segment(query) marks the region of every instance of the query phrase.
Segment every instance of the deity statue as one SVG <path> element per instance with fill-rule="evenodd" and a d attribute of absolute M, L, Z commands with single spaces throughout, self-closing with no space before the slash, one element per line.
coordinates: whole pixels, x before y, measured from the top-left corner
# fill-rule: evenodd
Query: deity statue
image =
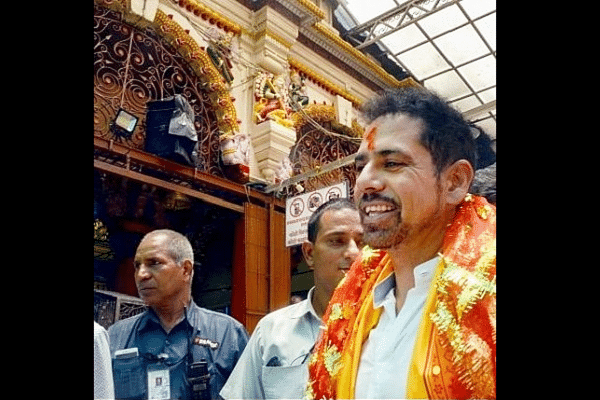
<path fill-rule="evenodd" d="M 290 178 L 293 174 L 293 170 L 291 162 L 288 156 L 284 156 L 280 163 L 279 167 L 275 173 L 275 183 L 279 183 L 284 181 Z"/>
<path fill-rule="evenodd" d="M 210 29 L 207 33 L 210 38 L 206 50 L 212 62 L 228 84 L 230 84 L 234 79 L 231 71 L 232 67 L 231 59 L 232 57 L 232 42 L 233 34 L 232 32 L 228 32 L 224 35 Z"/>
<path fill-rule="evenodd" d="M 220 142 L 221 156 L 225 169 L 226 175 L 231 179 L 240 183 L 244 183 L 248 181 L 249 177 L 249 165 L 250 161 L 249 148 L 249 135 L 242 133 L 238 133 L 233 135 L 229 135 L 222 137 Z"/>
<path fill-rule="evenodd" d="M 293 70 L 290 74 L 290 81 L 291 79 L 290 88 L 290 97 L 292 101 L 292 108 L 296 109 L 299 105 L 302 107 L 306 106 L 309 102 L 309 98 L 306 92 L 306 88 L 304 82 L 305 78 L 300 75 L 297 70 Z"/>
<path fill-rule="evenodd" d="M 283 75 L 279 75 L 276 77 L 271 73 L 265 72 L 261 72 L 256 79 L 254 95 L 255 99 L 254 114 L 254 120 L 257 124 L 270 119 L 284 126 L 289 127 L 293 127 L 293 122 L 289 117 L 292 111 L 288 103 L 288 92 Z"/>

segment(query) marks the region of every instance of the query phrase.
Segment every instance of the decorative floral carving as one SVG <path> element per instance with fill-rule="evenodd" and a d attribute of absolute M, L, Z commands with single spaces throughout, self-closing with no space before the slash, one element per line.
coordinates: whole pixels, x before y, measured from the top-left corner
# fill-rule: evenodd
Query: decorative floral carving
<path fill-rule="evenodd" d="M 157 35 L 156 28 L 139 29 L 125 22 L 119 12 L 95 5 L 94 10 L 94 135 L 103 138 L 117 140 L 130 147 L 142 149 L 145 143 L 146 119 L 146 102 L 153 100 L 158 100 L 179 94 L 185 97 L 195 112 L 194 125 L 198 134 L 197 163 L 198 169 L 219 176 L 223 175 L 219 167 L 219 137 L 223 123 L 215 113 L 212 96 L 223 93 L 218 83 L 223 80 L 211 64 L 209 69 L 217 75 L 217 79 L 201 78 L 194 69 L 190 61 L 168 43 L 164 36 Z M 140 119 L 130 138 L 117 137 L 111 132 L 110 125 L 120 106 Z M 174 25 L 163 21 L 164 28 L 173 30 Z M 220 100 L 226 110 L 231 101 Z M 157 11 L 157 20 L 167 18 Z M 233 118 L 233 124 L 237 125 L 234 114 L 229 119 Z M 205 52 L 206 63 L 211 63 Z M 207 80 L 213 84 L 204 85 Z"/>

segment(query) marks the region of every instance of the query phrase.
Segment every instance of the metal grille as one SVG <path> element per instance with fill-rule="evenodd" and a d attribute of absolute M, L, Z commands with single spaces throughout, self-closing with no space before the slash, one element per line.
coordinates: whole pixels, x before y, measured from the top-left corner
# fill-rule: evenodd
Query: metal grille
<path fill-rule="evenodd" d="M 106 329 L 117 321 L 123 319 L 136 315 L 146 310 L 147 308 L 141 299 L 114 292 L 99 290 L 94 290 L 94 320 Z"/>
<path fill-rule="evenodd" d="M 123 21 L 120 13 L 102 8 L 96 5 L 94 9 L 94 136 L 120 143 L 131 148 L 143 150 L 145 145 L 146 119 L 146 105 L 148 101 L 161 100 L 180 94 L 184 96 L 194 110 L 194 125 L 198 134 L 197 161 L 196 169 L 218 176 L 223 176 L 219 166 L 219 132 L 216 118 L 211 101 L 203 87 L 203 83 L 183 57 L 162 38 L 155 33 L 151 27 L 141 30 Z M 130 137 L 116 135 L 110 127 L 120 107 L 137 117 L 140 121 Z"/>
<path fill-rule="evenodd" d="M 294 174 L 297 175 L 319 168 L 333 161 L 352 155 L 357 152 L 359 145 L 351 141 L 350 138 L 345 138 L 340 135 L 333 136 L 327 134 L 321 130 L 317 129 L 310 125 L 305 125 L 298 133 L 298 139 L 295 145 L 290 149 L 290 160 L 292 163 Z M 353 164 L 339 167 L 333 170 L 308 179 L 303 184 L 305 190 L 310 191 L 338 183 L 343 181 L 347 181 L 350 189 L 349 197 L 353 196 L 353 189 L 356 179 L 356 175 Z M 322 122 L 321 125 L 326 129 L 332 131 L 331 122 Z"/>

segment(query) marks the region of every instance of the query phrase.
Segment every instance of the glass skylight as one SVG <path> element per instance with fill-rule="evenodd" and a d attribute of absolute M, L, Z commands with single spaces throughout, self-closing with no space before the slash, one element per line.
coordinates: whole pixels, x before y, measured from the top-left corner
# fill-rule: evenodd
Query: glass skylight
<path fill-rule="evenodd" d="M 437 92 L 494 138 L 496 136 L 496 0 L 426 0 L 422 1 L 380 0 L 339 0 L 352 15 L 358 24 L 354 29 L 364 34 L 363 40 L 375 42 L 406 71 L 426 87 Z M 388 12 L 393 13 L 387 18 L 382 17 Z M 363 25 L 370 22 L 375 24 Z"/>

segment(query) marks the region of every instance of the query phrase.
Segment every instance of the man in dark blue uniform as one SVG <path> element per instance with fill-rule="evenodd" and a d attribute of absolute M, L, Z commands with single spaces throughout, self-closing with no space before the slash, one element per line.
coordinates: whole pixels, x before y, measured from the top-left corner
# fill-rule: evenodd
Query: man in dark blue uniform
<path fill-rule="evenodd" d="M 249 336 L 243 325 L 230 316 L 198 307 L 191 298 L 191 286 L 193 275 L 193 249 L 185 236 L 170 230 L 157 230 L 146 235 L 139 244 L 134 261 L 136 285 L 140 296 L 149 308 L 143 313 L 117 322 L 108 329 L 115 387 L 116 399 L 194 399 L 194 393 L 188 378 L 191 365 L 205 360 L 208 368 L 210 392 L 200 393 L 204 398 L 219 399 L 218 394 L 230 374 L 247 343 Z"/>

